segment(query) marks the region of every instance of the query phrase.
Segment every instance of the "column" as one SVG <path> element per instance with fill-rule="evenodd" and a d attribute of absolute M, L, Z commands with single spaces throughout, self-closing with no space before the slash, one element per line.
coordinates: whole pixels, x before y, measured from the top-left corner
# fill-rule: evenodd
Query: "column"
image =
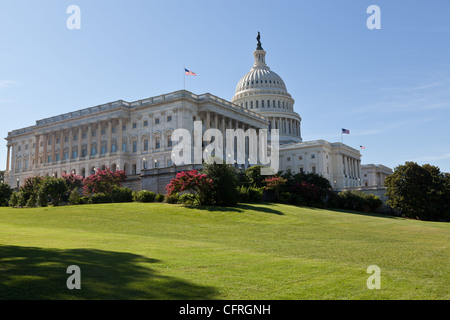
<path fill-rule="evenodd" d="M 217 129 L 219 128 L 218 119 L 218 115 L 219 114 L 215 113 L 214 120 L 214 128 Z"/>
<path fill-rule="evenodd" d="M 122 118 L 119 118 L 119 133 L 118 146 L 119 152 L 123 152 L 123 120 Z"/>
<path fill-rule="evenodd" d="M 108 134 L 107 140 L 108 138 L 107 147 L 107 154 L 109 154 L 111 153 L 112 145 L 112 121 L 110 118 L 108 121 L 108 131 L 107 136 Z"/>
<path fill-rule="evenodd" d="M 7 161 L 6 172 L 9 172 L 10 166 L 10 153 L 11 145 L 7 145 Z"/>
<path fill-rule="evenodd" d="M 73 130 L 71 127 L 69 130 L 69 142 L 68 157 L 69 162 L 72 158 L 73 152 Z M 72 170 L 71 168 L 70 170 Z"/>
<path fill-rule="evenodd" d="M 102 129 L 102 125 L 100 121 L 97 126 L 97 139 L 96 145 L 97 143 L 96 152 L 96 156 L 98 157 L 100 156 L 101 148 L 101 141 Z"/>
<path fill-rule="evenodd" d="M 210 129 L 210 112 L 208 111 L 206 111 L 206 130 Z"/>
<path fill-rule="evenodd" d="M 43 134 L 43 159 L 42 163 L 44 164 L 47 163 L 47 146 L 48 144 L 47 139 L 47 135 L 45 134 Z"/>
<path fill-rule="evenodd" d="M 39 151 L 40 137 L 41 136 L 37 135 L 35 137 L 35 167 L 39 166 L 38 165 L 39 155 Z M 13 160 L 12 162 L 14 165 L 15 160 L 13 156 Z"/>
<path fill-rule="evenodd" d="M 89 160 L 89 158 L 92 154 L 91 155 L 92 138 L 92 129 L 91 124 L 86 125 L 88 126 L 87 136 L 88 140 L 87 145 L 87 157 Z M 85 169 L 89 171 L 89 175 L 91 174 L 90 172 L 90 168 Z"/>
<path fill-rule="evenodd" d="M 65 160 L 63 159 L 64 151 L 64 131 L 62 128 L 60 136 L 60 161 L 61 161 Z"/>
<path fill-rule="evenodd" d="M 77 158 L 78 162 L 79 160 L 82 155 L 82 147 L 83 145 L 82 140 L 82 128 L 81 125 L 78 129 L 78 145 Z M 81 174 L 81 173 L 82 172 L 78 173 Z"/>
<path fill-rule="evenodd" d="M 54 131 L 52 134 L 52 147 L 51 160 L 53 163 L 56 159 L 55 160 L 56 152 L 56 134 Z"/>

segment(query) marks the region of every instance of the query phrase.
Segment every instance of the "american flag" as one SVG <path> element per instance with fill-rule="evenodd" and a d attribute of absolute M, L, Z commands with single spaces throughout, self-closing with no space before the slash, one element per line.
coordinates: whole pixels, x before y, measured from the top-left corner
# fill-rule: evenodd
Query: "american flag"
<path fill-rule="evenodd" d="M 360 145 L 360 149 L 366 149 L 365 146 Z"/>
<path fill-rule="evenodd" d="M 197 76 L 196 73 L 192 72 L 193 71 L 187 70 L 185 67 L 185 74 L 188 75 Z"/>
<path fill-rule="evenodd" d="M 350 131 L 347 129 L 342 128 L 342 134 L 350 134 Z"/>

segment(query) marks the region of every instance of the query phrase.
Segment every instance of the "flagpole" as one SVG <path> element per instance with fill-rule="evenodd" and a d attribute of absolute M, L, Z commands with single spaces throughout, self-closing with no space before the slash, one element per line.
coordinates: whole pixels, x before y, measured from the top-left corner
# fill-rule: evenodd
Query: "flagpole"
<path fill-rule="evenodd" d="M 185 92 L 185 81 L 186 77 L 185 66 L 183 66 L 183 89 Z"/>

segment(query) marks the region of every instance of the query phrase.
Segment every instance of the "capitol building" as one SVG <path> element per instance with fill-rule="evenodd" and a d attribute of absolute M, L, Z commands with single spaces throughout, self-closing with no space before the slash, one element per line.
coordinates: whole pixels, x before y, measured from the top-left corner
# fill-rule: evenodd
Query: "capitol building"
<path fill-rule="evenodd" d="M 332 187 L 339 190 L 362 186 L 361 156 L 360 151 L 339 142 L 330 143 L 324 140 L 302 141 L 301 116 L 293 110 L 295 102 L 281 77 L 269 68 L 266 62 L 266 53 L 263 49 L 258 35 L 257 49 L 253 52 L 254 63 L 249 72 L 240 79 L 231 102 L 208 93 L 199 95 L 183 90 L 131 102 L 120 100 L 36 121 L 35 125 L 9 132 L 7 138 L 7 166 L 4 181 L 13 187 L 21 185 L 27 177 L 39 175 L 59 176 L 63 173 L 74 173 L 85 177 L 93 174 L 100 169 L 125 170 L 127 177 L 127 186 L 135 190 L 143 189 L 164 193 L 164 188 L 177 172 L 200 167 L 202 165 L 191 165 L 175 166 L 172 161 L 172 134 L 175 129 L 182 128 L 194 133 L 194 121 L 202 121 L 204 131 L 215 127 L 223 132 L 227 129 L 278 129 L 280 146 L 280 170 L 294 172 L 314 172 L 328 179 Z M 243 169 L 252 164 L 247 163 L 237 166 Z"/>

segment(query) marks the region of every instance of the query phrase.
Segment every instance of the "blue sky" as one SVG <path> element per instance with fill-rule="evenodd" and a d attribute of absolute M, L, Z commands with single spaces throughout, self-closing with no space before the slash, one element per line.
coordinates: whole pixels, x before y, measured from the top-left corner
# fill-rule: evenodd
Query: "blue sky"
<path fill-rule="evenodd" d="M 302 118 L 302 135 L 304 140 L 324 139 L 331 142 L 341 141 L 340 128 L 350 129 L 350 135 L 344 135 L 344 143 L 358 149 L 363 144 L 367 149 L 361 150 L 363 163 L 381 163 L 392 168 L 407 161 L 436 165 L 450 173 L 450 0 L 416 1 L 352 0 L 266 1 L 166 0 L 162 1 L 136 0 L 120 1 L 0 0 L 0 133 L 4 138 L 11 130 L 33 125 L 38 119 L 118 100 L 132 101 L 183 89 L 183 65 L 199 75 L 186 78 L 186 89 L 198 94 L 208 92 L 231 101 L 238 80 L 252 67 L 257 31 L 261 32 L 262 45 L 267 52 L 266 63 L 282 77 L 295 101 L 295 110 Z M 381 8 L 381 30 L 370 30 L 366 27 L 367 7 L 374 4 Z M 81 30 L 67 30 L 67 7 L 74 4 L 81 8 Z M 0 168 L 6 168 L 6 140 L 0 147 Z"/>

